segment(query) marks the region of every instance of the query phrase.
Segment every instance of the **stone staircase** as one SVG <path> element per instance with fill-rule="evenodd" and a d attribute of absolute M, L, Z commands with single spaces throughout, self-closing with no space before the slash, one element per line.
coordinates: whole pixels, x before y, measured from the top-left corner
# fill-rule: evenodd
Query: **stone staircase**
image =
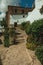
<path fill-rule="evenodd" d="M 23 32 L 20 28 L 16 27 L 15 31 L 16 35 L 16 40 L 15 38 L 16 43 L 25 43 L 26 39 L 25 40 L 25 35 L 24 30 Z"/>

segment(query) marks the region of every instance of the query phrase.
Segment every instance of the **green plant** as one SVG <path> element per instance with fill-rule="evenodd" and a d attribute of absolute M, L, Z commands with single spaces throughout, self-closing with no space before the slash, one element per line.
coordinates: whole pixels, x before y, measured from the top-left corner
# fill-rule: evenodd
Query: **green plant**
<path fill-rule="evenodd" d="M 27 42 L 32 43 L 34 39 L 32 35 L 33 34 L 30 34 L 27 39 Z"/>
<path fill-rule="evenodd" d="M 0 21 L 0 25 L 6 27 L 8 27 L 6 20 L 5 21 L 4 17 L 2 21 Z"/>
<path fill-rule="evenodd" d="M 36 46 L 35 44 L 31 43 L 26 43 L 26 46 L 28 49 L 35 50 Z"/>
<path fill-rule="evenodd" d="M 0 25 L 3 26 L 4 26 L 4 33 L 3 31 L 4 37 L 4 45 L 5 47 L 9 47 L 9 30 L 6 20 L 5 21 L 4 17 L 2 21 L 0 21 Z"/>
<path fill-rule="evenodd" d="M 43 65 L 43 46 L 37 48 L 35 53 L 42 64 Z"/>
<path fill-rule="evenodd" d="M 4 35 L 4 45 L 5 47 L 9 47 L 9 29 L 7 28 L 5 28 Z"/>
<path fill-rule="evenodd" d="M 9 34 L 10 32 L 10 36 L 13 37 L 15 36 L 15 29 L 13 28 L 11 28 Z"/>
<path fill-rule="evenodd" d="M 43 19 L 35 21 L 31 24 L 30 25 L 27 29 L 26 31 L 29 36 L 31 34 L 32 35 L 34 39 L 33 42 L 35 42 L 39 44 L 41 43 L 40 38 L 40 32 L 43 32 Z M 43 42 L 42 41 L 42 43 L 43 43 Z"/>
<path fill-rule="evenodd" d="M 24 22 L 22 23 L 21 24 L 23 31 L 25 28 L 26 22 Z"/>
<path fill-rule="evenodd" d="M 29 20 L 28 22 L 25 22 L 21 23 L 21 28 L 26 31 L 26 30 L 30 24 Z"/>
<path fill-rule="evenodd" d="M 5 47 L 9 47 L 9 35 L 7 33 L 4 37 L 4 45 Z"/>

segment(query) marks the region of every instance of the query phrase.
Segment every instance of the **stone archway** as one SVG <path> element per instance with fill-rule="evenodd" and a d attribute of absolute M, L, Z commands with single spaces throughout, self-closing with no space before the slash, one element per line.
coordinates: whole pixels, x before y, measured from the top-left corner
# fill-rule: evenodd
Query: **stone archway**
<path fill-rule="evenodd" d="M 34 6 L 31 8 L 22 7 L 18 6 L 8 6 L 8 11 L 6 13 L 6 21 L 8 25 L 9 28 L 10 20 L 10 15 L 22 15 L 20 14 L 25 15 L 29 13 L 27 12 L 30 12 L 36 7 Z"/>

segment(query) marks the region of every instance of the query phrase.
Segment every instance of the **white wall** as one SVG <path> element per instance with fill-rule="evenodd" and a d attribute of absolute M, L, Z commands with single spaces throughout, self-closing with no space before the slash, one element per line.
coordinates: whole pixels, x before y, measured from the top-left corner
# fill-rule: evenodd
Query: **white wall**
<path fill-rule="evenodd" d="M 24 15 L 26 16 L 24 18 L 23 15 L 15 15 L 11 16 L 10 14 L 10 24 L 14 24 L 14 22 L 18 22 L 18 24 L 19 24 L 24 21 L 25 21 L 25 20 L 28 15 Z"/>
<path fill-rule="evenodd" d="M 13 15 L 12 17 L 14 18 L 12 19 L 16 19 L 15 20 L 23 18 L 23 15 Z M 24 16 L 27 17 L 27 15 Z"/>

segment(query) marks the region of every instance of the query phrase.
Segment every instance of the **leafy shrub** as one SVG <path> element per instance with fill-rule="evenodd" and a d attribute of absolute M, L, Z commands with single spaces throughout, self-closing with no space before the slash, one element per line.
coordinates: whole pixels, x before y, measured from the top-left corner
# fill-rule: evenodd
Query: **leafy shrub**
<path fill-rule="evenodd" d="M 21 24 L 23 31 L 25 28 L 26 22 L 24 22 L 22 23 Z"/>
<path fill-rule="evenodd" d="M 5 47 L 9 47 L 9 40 L 10 39 L 6 38 L 4 40 L 4 45 Z"/>
<path fill-rule="evenodd" d="M 32 35 L 30 34 L 27 39 L 27 42 L 32 43 L 34 39 Z"/>
<path fill-rule="evenodd" d="M 35 21 L 30 25 L 28 33 L 30 32 L 32 34 L 36 37 L 39 36 L 39 32 L 42 32 L 43 30 L 43 19 Z M 36 34 L 36 35 L 35 36 L 35 34 Z"/>
<path fill-rule="evenodd" d="M 10 35 L 11 37 L 15 36 L 15 30 L 16 29 L 12 28 L 10 30 Z"/>
<path fill-rule="evenodd" d="M 8 27 L 6 20 L 5 21 L 4 17 L 2 21 L 0 21 L 0 25 L 6 27 Z"/>
<path fill-rule="evenodd" d="M 30 24 L 29 20 L 28 22 L 25 22 L 21 23 L 21 28 L 26 31 L 28 27 Z"/>
<path fill-rule="evenodd" d="M 43 65 L 43 46 L 37 48 L 35 53 L 40 61 L 41 61 L 42 65 Z"/>
<path fill-rule="evenodd" d="M 31 43 L 26 43 L 26 46 L 28 49 L 35 50 L 36 46 L 35 44 Z"/>
<path fill-rule="evenodd" d="M 9 31 L 8 33 L 9 29 L 6 28 L 4 32 L 4 45 L 5 47 L 9 47 Z"/>
<path fill-rule="evenodd" d="M 30 25 L 27 29 L 26 31 L 29 36 L 31 33 L 32 37 L 33 35 L 34 41 L 35 42 L 39 44 L 41 43 L 40 38 L 40 32 L 43 32 L 43 19 L 35 21 L 31 24 Z"/>
<path fill-rule="evenodd" d="M 4 45 L 5 47 L 9 47 L 9 35 L 7 34 L 5 35 L 4 36 Z"/>

